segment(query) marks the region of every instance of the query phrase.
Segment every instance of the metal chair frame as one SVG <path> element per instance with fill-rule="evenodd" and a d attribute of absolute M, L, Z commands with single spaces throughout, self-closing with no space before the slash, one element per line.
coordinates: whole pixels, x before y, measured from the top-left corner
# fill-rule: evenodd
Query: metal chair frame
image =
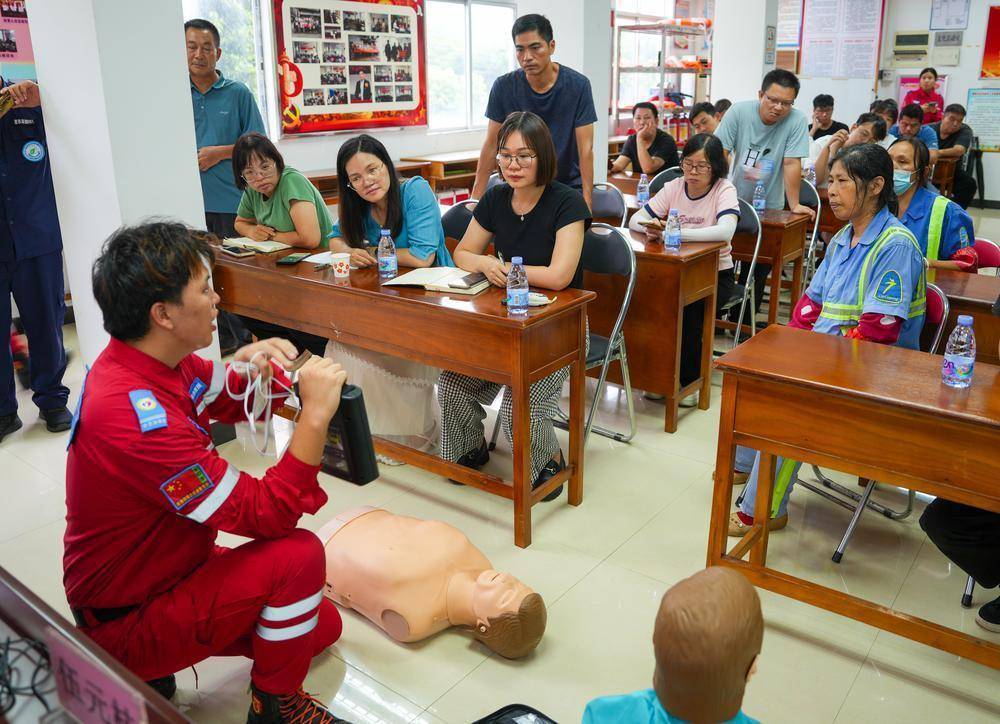
<path fill-rule="evenodd" d="M 737 232 L 741 232 L 740 225 L 745 226 L 742 230 L 754 233 L 754 229 L 749 229 L 744 225 L 749 222 L 744 220 L 752 219 L 755 226 L 756 240 L 754 251 L 749 264 L 747 279 L 740 305 L 740 310 L 734 333 L 733 349 L 738 345 L 748 298 L 751 310 L 755 309 L 756 305 L 754 277 L 754 273 L 762 241 L 762 225 L 759 215 L 751 204 L 742 199 L 738 199 L 740 214 L 740 224 L 737 228 Z M 751 311 L 750 335 L 755 337 L 756 329 L 756 323 L 755 314 Z"/>
<path fill-rule="evenodd" d="M 873 501 L 870 499 L 877 485 L 877 481 L 869 480 L 863 493 L 859 494 L 837 483 L 825 475 L 817 465 L 811 465 L 814 475 L 824 488 L 834 491 L 851 500 L 853 504 L 805 481 L 798 481 L 803 487 L 853 512 L 852 518 L 831 559 L 836 563 L 840 562 L 853 534 L 861 515 L 865 508 L 873 510 L 892 520 L 903 520 L 912 514 L 916 495 L 914 490 L 908 490 L 907 504 L 904 510 L 898 511 Z M 936 294 L 940 298 L 942 306 L 942 318 L 926 351 L 932 354 L 936 353 L 942 341 L 950 310 L 948 299 L 941 289 L 932 283 L 927 283 L 927 292 Z"/>
<path fill-rule="evenodd" d="M 965 608 L 971 608 L 973 600 L 973 593 L 975 586 L 975 581 L 972 576 L 968 576 L 965 589 L 961 599 L 961 605 Z"/>
<path fill-rule="evenodd" d="M 623 192 L 617 187 L 609 183 L 600 182 L 594 184 L 594 192 L 601 191 L 607 192 L 616 197 L 618 205 L 621 211 L 620 216 L 620 227 L 625 227 L 627 223 L 628 206 Z M 609 216 L 599 214 L 592 209 L 593 217 Z M 592 206 L 596 208 L 596 199 L 592 199 Z"/>
<path fill-rule="evenodd" d="M 819 227 L 822 208 L 822 202 L 817 189 L 812 183 L 803 178 L 800 187 L 800 203 L 810 207 L 815 206 L 815 218 L 809 245 L 804 262 L 803 277 L 803 291 L 808 285 L 815 272 L 815 257 L 819 239 Z M 798 300 L 792 300 L 793 307 Z M 811 196 L 807 200 L 805 196 Z M 803 194 L 804 189 L 807 193 Z"/>
<path fill-rule="evenodd" d="M 627 254 L 629 273 L 622 304 L 608 339 L 608 345 L 604 357 L 600 363 L 586 366 L 586 370 L 601 368 L 594 397 L 587 416 L 584 438 L 584 446 L 591 431 L 620 442 L 630 443 L 638 430 L 623 330 L 623 326 L 634 290 L 636 273 L 636 260 L 631 240 L 614 227 L 600 222 L 593 224 L 586 234 L 584 259 L 586 259 L 586 248 L 588 244 L 618 242 Z M 606 383 L 608 369 L 612 361 L 619 361 L 629 419 L 629 432 L 625 434 L 593 423 Z M 495 421 L 489 445 L 490 450 L 494 449 L 499 436 L 500 420 L 499 415 Z M 553 424 L 562 429 L 568 429 L 568 417 L 560 411 Z M 603 229 L 609 231 L 607 235 L 594 234 L 595 229 Z M 615 273 L 606 271 L 589 270 L 593 273 Z"/>

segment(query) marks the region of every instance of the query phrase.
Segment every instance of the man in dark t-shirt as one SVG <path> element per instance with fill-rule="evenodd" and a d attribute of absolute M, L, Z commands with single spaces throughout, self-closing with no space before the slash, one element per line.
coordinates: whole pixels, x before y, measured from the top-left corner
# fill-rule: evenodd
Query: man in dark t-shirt
<path fill-rule="evenodd" d="M 966 114 L 965 108 L 960 104 L 954 103 L 946 107 L 941 121 L 929 125 L 936 134 L 939 142 L 938 159 L 952 158 L 956 160 L 952 197 L 963 209 L 967 209 L 974 197 L 978 187 L 975 179 L 967 173 L 964 161 L 967 153 L 973 143 L 973 131 L 964 121 Z"/>
<path fill-rule="evenodd" d="M 550 60 L 555 48 L 550 21 L 542 15 L 532 14 L 518 18 L 511 29 L 520 69 L 499 77 L 492 86 L 485 115 L 490 120 L 481 152 L 472 197 L 479 200 L 485 191 L 489 176 L 496 170 L 497 134 L 500 126 L 511 112 L 530 111 L 541 117 L 549 128 L 557 155 L 557 180 L 580 191 L 590 207 L 594 172 L 593 147 L 594 123 L 598 121 L 589 80 L 579 72 Z"/>
<path fill-rule="evenodd" d="M 658 113 L 654 104 L 647 102 L 640 102 L 633 107 L 633 125 L 635 133 L 628 136 L 619 156 L 614 162 L 611 169 L 612 173 L 618 173 L 630 166 L 633 173 L 638 174 L 644 173 L 651 177 L 663 169 L 680 165 L 676 142 L 670 134 L 658 129 Z"/>
<path fill-rule="evenodd" d="M 819 94 L 813 100 L 813 111 L 812 122 L 808 128 L 811 139 L 815 141 L 825 136 L 833 135 L 840 130 L 850 130 L 846 124 L 833 120 L 834 98 L 828 94 Z"/>

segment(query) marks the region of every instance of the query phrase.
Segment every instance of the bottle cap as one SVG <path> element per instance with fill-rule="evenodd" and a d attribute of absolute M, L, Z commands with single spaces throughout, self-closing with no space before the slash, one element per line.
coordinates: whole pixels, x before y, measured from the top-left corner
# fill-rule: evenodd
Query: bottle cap
<path fill-rule="evenodd" d="M 640 181 L 649 179 L 648 178 L 646 173 L 641 173 L 640 176 Z"/>
<path fill-rule="evenodd" d="M 380 236 L 391 236 L 391 230 L 386 228 L 382 228 L 380 231 Z"/>
<path fill-rule="evenodd" d="M 523 264 L 523 258 L 520 256 L 513 256 L 511 260 L 512 264 L 519 264 L 517 265 Z"/>
<path fill-rule="evenodd" d="M 973 317 L 970 315 L 959 315 L 958 320 L 957 319 L 959 325 L 971 327 L 973 326 Z"/>
<path fill-rule="evenodd" d="M 679 209 L 673 208 L 672 207 L 669 211 L 669 216 L 678 216 L 679 214 Z"/>

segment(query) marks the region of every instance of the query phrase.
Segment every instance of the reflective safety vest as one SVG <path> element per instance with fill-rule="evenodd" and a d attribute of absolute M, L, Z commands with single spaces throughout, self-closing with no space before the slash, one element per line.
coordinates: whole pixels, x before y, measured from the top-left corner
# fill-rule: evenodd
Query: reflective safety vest
<path fill-rule="evenodd" d="M 938 195 L 934 201 L 932 207 L 928 230 L 927 251 L 926 257 L 928 261 L 937 261 L 939 257 L 941 237 L 946 211 L 948 204 L 952 203 L 946 196 Z"/>
<path fill-rule="evenodd" d="M 874 260 L 891 237 L 898 235 L 905 236 L 920 254 L 919 244 L 914 236 L 909 230 L 901 226 L 889 226 L 872 242 L 872 248 L 864 260 L 858 277 L 857 296 L 856 303 L 849 304 L 823 301 L 821 317 L 840 322 L 846 327 L 855 326 L 859 323 L 862 313 L 869 270 Z M 908 318 L 913 318 L 924 314 L 926 307 L 926 280 L 922 273 L 909 308 Z M 828 261 L 832 261 L 832 257 L 840 245 L 831 243 Z M 846 227 L 837 234 L 845 233 Z"/>

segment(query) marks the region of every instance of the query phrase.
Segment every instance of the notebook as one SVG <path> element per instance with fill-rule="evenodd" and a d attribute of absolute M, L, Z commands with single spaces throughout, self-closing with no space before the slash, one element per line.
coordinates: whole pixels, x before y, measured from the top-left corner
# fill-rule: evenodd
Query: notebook
<path fill-rule="evenodd" d="M 430 291 L 435 291 L 469 295 L 478 294 L 489 286 L 489 282 L 482 273 L 469 273 L 464 270 L 452 267 L 428 267 L 415 269 L 388 281 L 382 284 L 386 286 L 418 286 Z"/>
<path fill-rule="evenodd" d="M 227 238 L 222 241 L 226 246 L 232 246 L 260 253 L 270 253 L 281 250 L 291 248 L 291 245 L 280 242 L 268 240 L 262 241 L 258 241 L 243 237 L 238 238 Z"/>

